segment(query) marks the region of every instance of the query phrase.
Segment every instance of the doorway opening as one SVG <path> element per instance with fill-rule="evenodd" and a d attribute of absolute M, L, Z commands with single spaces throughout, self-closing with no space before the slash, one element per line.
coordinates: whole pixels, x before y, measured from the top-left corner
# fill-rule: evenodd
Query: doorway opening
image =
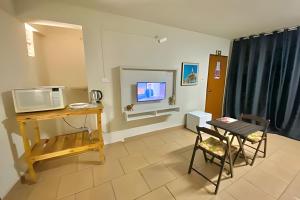
<path fill-rule="evenodd" d="M 35 21 L 25 24 L 26 30 L 26 35 L 29 63 L 29 69 L 35 71 L 37 81 L 40 86 L 65 86 L 65 91 L 67 104 L 78 102 L 88 102 L 88 97 L 87 80 L 83 40 L 82 27 L 78 25 L 49 21 Z"/>

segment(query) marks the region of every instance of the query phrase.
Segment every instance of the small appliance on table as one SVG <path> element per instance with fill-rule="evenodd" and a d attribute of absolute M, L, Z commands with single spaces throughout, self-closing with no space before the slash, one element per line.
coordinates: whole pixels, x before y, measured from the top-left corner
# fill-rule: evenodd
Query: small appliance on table
<path fill-rule="evenodd" d="M 12 93 L 15 110 L 16 113 L 32 112 L 49 110 L 64 109 L 65 107 L 65 103 L 64 86 L 43 86 L 41 87 L 32 88 L 16 89 L 12 90 Z"/>
<path fill-rule="evenodd" d="M 103 97 L 103 95 L 101 91 L 99 90 L 91 90 L 90 93 L 90 103 L 92 104 L 96 104 L 101 103 L 101 101 Z"/>

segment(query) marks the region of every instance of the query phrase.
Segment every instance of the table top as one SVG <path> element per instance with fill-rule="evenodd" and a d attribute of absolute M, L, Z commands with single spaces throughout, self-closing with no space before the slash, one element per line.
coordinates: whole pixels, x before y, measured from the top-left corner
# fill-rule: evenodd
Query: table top
<path fill-rule="evenodd" d="M 253 124 L 238 120 L 233 122 L 227 123 L 217 119 L 211 121 L 207 121 L 207 124 L 209 124 L 218 128 L 220 128 L 233 134 L 239 135 L 243 137 L 247 137 L 248 135 L 257 131 L 263 131 L 264 129 L 264 127 L 259 125 Z"/>
<path fill-rule="evenodd" d="M 72 115 L 78 115 L 97 114 L 98 112 L 102 112 L 103 108 L 103 105 L 101 104 L 96 105 L 98 106 L 85 108 L 75 109 L 68 108 L 63 109 L 46 111 L 33 112 L 25 113 L 21 113 L 16 115 L 16 118 L 18 122 L 34 120 L 44 120 L 51 119 L 60 118 Z"/>

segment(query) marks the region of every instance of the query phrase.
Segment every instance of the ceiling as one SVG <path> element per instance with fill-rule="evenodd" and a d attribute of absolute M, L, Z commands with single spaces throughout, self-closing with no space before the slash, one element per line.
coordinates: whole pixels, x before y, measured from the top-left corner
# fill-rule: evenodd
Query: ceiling
<path fill-rule="evenodd" d="M 56 0 L 54 1 L 64 2 L 111 13 L 157 23 L 176 27 L 193 31 L 219 36 L 230 39 L 257 33 L 270 31 L 284 27 L 288 27 L 300 25 L 300 0 Z"/>

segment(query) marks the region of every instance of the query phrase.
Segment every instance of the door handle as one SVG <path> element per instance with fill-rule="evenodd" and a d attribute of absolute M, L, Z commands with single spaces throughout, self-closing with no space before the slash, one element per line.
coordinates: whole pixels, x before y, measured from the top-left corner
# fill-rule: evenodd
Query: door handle
<path fill-rule="evenodd" d="M 207 92 L 212 92 L 212 90 L 207 90 Z"/>

